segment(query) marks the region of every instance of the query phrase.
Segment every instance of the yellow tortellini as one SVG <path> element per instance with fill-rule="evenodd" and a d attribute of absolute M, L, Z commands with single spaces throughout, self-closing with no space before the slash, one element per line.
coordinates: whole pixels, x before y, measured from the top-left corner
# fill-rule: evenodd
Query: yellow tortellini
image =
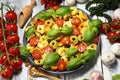
<path fill-rule="evenodd" d="M 38 25 L 37 27 L 37 31 L 41 34 L 45 33 L 44 25 Z"/>
<path fill-rule="evenodd" d="M 60 56 L 64 56 L 66 52 L 66 48 L 64 47 L 58 47 L 56 50 L 56 51 Z"/>

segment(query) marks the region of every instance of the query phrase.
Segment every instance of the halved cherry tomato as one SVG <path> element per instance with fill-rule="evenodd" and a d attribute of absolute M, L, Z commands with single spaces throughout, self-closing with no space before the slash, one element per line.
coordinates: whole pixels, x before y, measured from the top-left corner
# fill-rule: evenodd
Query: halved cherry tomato
<path fill-rule="evenodd" d="M 81 21 L 79 17 L 74 17 L 71 22 L 71 23 L 77 27 L 80 25 Z"/>
<path fill-rule="evenodd" d="M 41 59 L 42 58 L 42 54 L 40 50 L 36 49 L 32 52 L 32 57 L 37 60 Z"/>
<path fill-rule="evenodd" d="M 61 6 L 58 5 L 56 5 L 51 7 L 55 10 L 56 10 Z"/>
<path fill-rule="evenodd" d="M 6 65 L 5 67 L 1 67 L 3 68 L 1 72 L 0 73 L 1 73 L 1 77 L 4 79 L 10 79 L 12 77 L 13 73 L 12 68 L 10 66 Z"/>
<path fill-rule="evenodd" d="M 68 36 L 64 36 L 66 37 L 62 37 L 60 41 L 62 44 L 69 45 L 70 43 L 70 37 Z"/>
<path fill-rule="evenodd" d="M 87 49 L 87 44 L 83 42 L 79 44 L 78 45 L 77 47 L 79 52 L 82 53 Z"/>
<path fill-rule="evenodd" d="M 34 36 L 30 38 L 29 42 L 31 46 L 33 46 L 37 45 L 37 44 L 39 40 L 40 39 L 36 36 Z"/>
<path fill-rule="evenodd" d="M 44 20 L 36 19 L 35 20 L 35 26 L 37 27 L 38 25 L 42 25 L 46 22 Z"/>
<path fill-rule="evenodd" d="M 47 53 L 53 52 L 53 47 L 49 45 L 48 45 L 44 47 L 44 52 Z"/>
<path fill-rule="evenodd" d="M 73 29 L 74 33 L 72 33 L 76 36 L 78 36 L 80 33 L 80 29 L 77 27 L 73 27 Z"/>
<path fill-rule="evenodd" d="M 60 60 L 57 64 L 57 67 L 59 71 L 64 71 L 66 68 L 66 62 L 64 60 Z"/>
<path fill-rule="evenodd" d="M 10 64 L 14 70 L 18 70 L 22 68 L 22 59 L 16 57 L 12 59 L 11 58 Z"/>
<path fill-rule="evenodd" d="M 60 27 L 62 27 L 64 23 L 64 20 L 60 18 L 56 18 L 55 23 Z"/>

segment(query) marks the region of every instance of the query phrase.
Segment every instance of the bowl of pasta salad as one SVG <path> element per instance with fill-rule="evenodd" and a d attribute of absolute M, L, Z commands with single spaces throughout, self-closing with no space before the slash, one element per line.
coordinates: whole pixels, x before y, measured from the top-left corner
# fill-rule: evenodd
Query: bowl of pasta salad
<path fill-rule="evenodd" d="M 70 73 L 80 69 L 84 67 L 84 65 L 85 65 L 95 57 L 99 39 L 98 37 L 99 35 L 99 27 L 93 26 L 92 20 L 90 18 L 85 12 L 78 8 L 73 6 L 70 7 L 66 6 L 61 6 L 56 9 L 52 8 L 45 10 L 41 11 L 30 21 L 28 25 L 25 29 L 24 38 L 23 40 L 24 44 L 29 52 L 30 52 L 30 56 L 29 58 L 32 64 L 38 67 L 43 70 L 51 73 L 62 74 Z"/>

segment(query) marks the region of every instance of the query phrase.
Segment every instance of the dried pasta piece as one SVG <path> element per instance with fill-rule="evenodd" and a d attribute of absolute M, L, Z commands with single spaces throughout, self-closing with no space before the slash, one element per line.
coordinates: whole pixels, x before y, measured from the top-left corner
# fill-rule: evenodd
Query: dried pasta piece
<path fill-rule="evenodd" d="M 45 33 L 44 26 L 45 25 L 38 25 L 37 27 L 37 31 L 41 34 Z"/>
<path fill-rule="evenodd" d="M 84 32 L 87 27 L 88 29 L 88 25 L 86 20 L 85 22 L 82 22 L 78 28 L 82 31 L 80 32 L 83 33 Z"/>
<path fill-rule="evenodd" d="M 68 20 L 71 15 L 69 14 L 68 14 L 64 16 L 63 17 L 64 20 Z"/>
<path fill-rule="evenodd" d="M 50 43 L 50 45 L 54 48 L 52 49 L 56 49 L 58 44 L 59 43 L 55 40 L 52 40 Z"/>
<path fill-rule="evenodd" d="M 54 24 L 52 27 L 52 29 L 58 29 L 59 28 L 57 24 Z"/>
<path fill-rule="evenodd" d="M 34 47 L 29 44 L 31 43 L 27 43 L 26 47 L 27 47 L 28 50 L 30 50 L 34 48 Z"/>
<path fill-rule="evenodd" d="M 53 20 L 51 19 L 49 19 L 45 21 L 45 26 L 50 27 L 53 25 Z"/>
<path fill-rule="evenodd" d="M 70 20 L 69 21 L 65 21 L 63 26 L 72 26 L 72 24 Z"/>
<path fill-rule="evenodd" d="M 34 60 L 35 65 L 39 65 L 42 66 L 43 64 L 43 59 L 39 59 L 41 60 Z"/>
<path fill-rule="evenodd" d="M 47 55 L 45 52 L 42 56 L 43 62 L 45 59 L 45 58 Z"/>
<path fill-rule="evenodd" d="M 41 36 L 41 34 L 37 31 L 36 30 L 35 35 L 40 38 Z"/>
<path fill-rule="evenodd" d="M 43 48 L 48 45 L 48 41 L 41 41 L 43 42 L 38 42 L 37 47 L 42 48 Z"/>
<path fill-rule="evenodd" d="M 52 66 L 49 68 L 53 71 L 57 70 L 57 66 Z"/>
<path fill-rule="evenodd" d="M 68 57 L 65 55 L 64 55 L 60 58 L 66 62 L 68 62 Z"/>
<path fill-rule="evenodd" d="M 73 15 L 73 16 L 77 14 L 78 10 L 76 7 L 70 7 L 71 11 L 72 9 L 71 15 Z"/>
<path fill-rule="evenodd" d="M 96 50 L 97 46 L 95 43 L 90 44 L 88 47 L 87 45 L 87 49 L 92 49 Z"/>
<path fill-rule="evenodd" d="M 88 16 L 86 14 L 79 10 L 77 14 L 79 17 L 79 19 L 80 17 L 83 22 L 87 20 L 88 20 Z"/>
<path fill-rule="evenodd" d="M 77 44 L 78 43 L 78 39 L 77 36 L 70 36 L 70 42 L 74 44 Z"/>
<path fill-rule="evenodd" d="M 56 53 L 57 51 L 60 56 L 64 56 L 66 52 L 66 48 L 64 47 L 58 47 L 56 51 Z"/>
<path fill-rule="evenodd" d="M 41 36 L 39 40 L 39 42 L 47 41 L 47 37 L 45 36 Z"/>
<path fill-rule="evenodd" d="M 79 34 L 81 35 L 78 35 L 78 41 L 82 42 L 84 39 L 83 34 Z"/>

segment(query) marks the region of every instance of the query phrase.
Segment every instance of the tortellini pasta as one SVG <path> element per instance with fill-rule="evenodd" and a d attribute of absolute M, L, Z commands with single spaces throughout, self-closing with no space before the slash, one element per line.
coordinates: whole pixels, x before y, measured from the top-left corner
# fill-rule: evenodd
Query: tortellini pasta
<path fill-rule="evenodd" d="M 35 31 L 28 39 L 27 37 L 28 44 L 27 42 L 26 46 L 28 50 L 31 54 L 32 55 L 36 49 L 39 49 L 41 52 L 41 58 L 37 60 L 38 59 L 33 59 L 35 64 L 36 65 L 41 66 L 45 69 L 49 69 L 54 71 L 58 70 L 58 68 L 57 63 L 61 60 L 67 63 L 74 58 L 78 58 L 85 52 L 82 52 L 78 51 L 82 48 L 84 48 L 80 46 L 80 47 L 77 46 L 81 43 L 85 41 L 84 40 L 83 34 L 86 28 L 87 29 L 89 27 L 87 23 L 87 22 L 89 19 L 89 17 L 81 10 L 76 7 L 70 7 L 70 13 L 66 14 L 62 16 L 56 15 L 47 14 L 47 18 L 48 17 L 50 18 L 41 19 L 41 20 L 36 17 L 30 22 L 30 26 L 28 26 L 25 30 L 25 32 L 30 28 L 34 26 L 35 27 Z M 44 66 L 44 62 L 47 55 L 55 52 L 59 57 L 58 62 L 55 64 L 51 66 Z M 31 47 L 30 43 L 31 45 L 30 40 L 32 36 L 36 36 L 38 37 L 38 41 L 36 45 L 32 46 Z M 88 44 L 85 43 L 87 49 L 92 49 L 96 50 L 97 45 L 93 43 L 88 45 Z M 69 29 L 63 27 L 69 27 L 71 30 L 70 34 L 65 34 Z M 75 31 L 78 31 L 79 29 L 79 34 L 78 32 L 76 36 L 75 34 Z M 38 22 L 39 20 L 43 22 L 37 24 L 37 20 Z M 57 35 L 55 35 L 55 38 L 50 38 L 53 37 L 54 37 L 54 34 L 57 33 Z M 68 57 L 68 52 L 69 53 L 73 55 L 69 56 Z M 80 20 L 78 22 L 80 23 L 77 23 L 76 19 Z M 49 31 L 51 31 L 50 35 L 48 37 Z M 75 24 L 80 24 L 76 26 Z M 56 21 L 56 20 L 60 20 L 61 21 Z M 72 54 L 73 53 L 71 52 L 76 53 L 74 54 Z M 49 9 L 47 12 L 50 11 Z M 72 48 L 72 51 L 71 49 L 69 48 Z M 69 50 L 70 49 L 70 51 L 66 51 Z M 76 27 L 78 28 L 73 28 Z M 42 17 L 44 17 L 43 15 Z M 60 25 L 62 26 L 59 26 Z M 75 30 L 76 29 L 78 30 Z"/>

